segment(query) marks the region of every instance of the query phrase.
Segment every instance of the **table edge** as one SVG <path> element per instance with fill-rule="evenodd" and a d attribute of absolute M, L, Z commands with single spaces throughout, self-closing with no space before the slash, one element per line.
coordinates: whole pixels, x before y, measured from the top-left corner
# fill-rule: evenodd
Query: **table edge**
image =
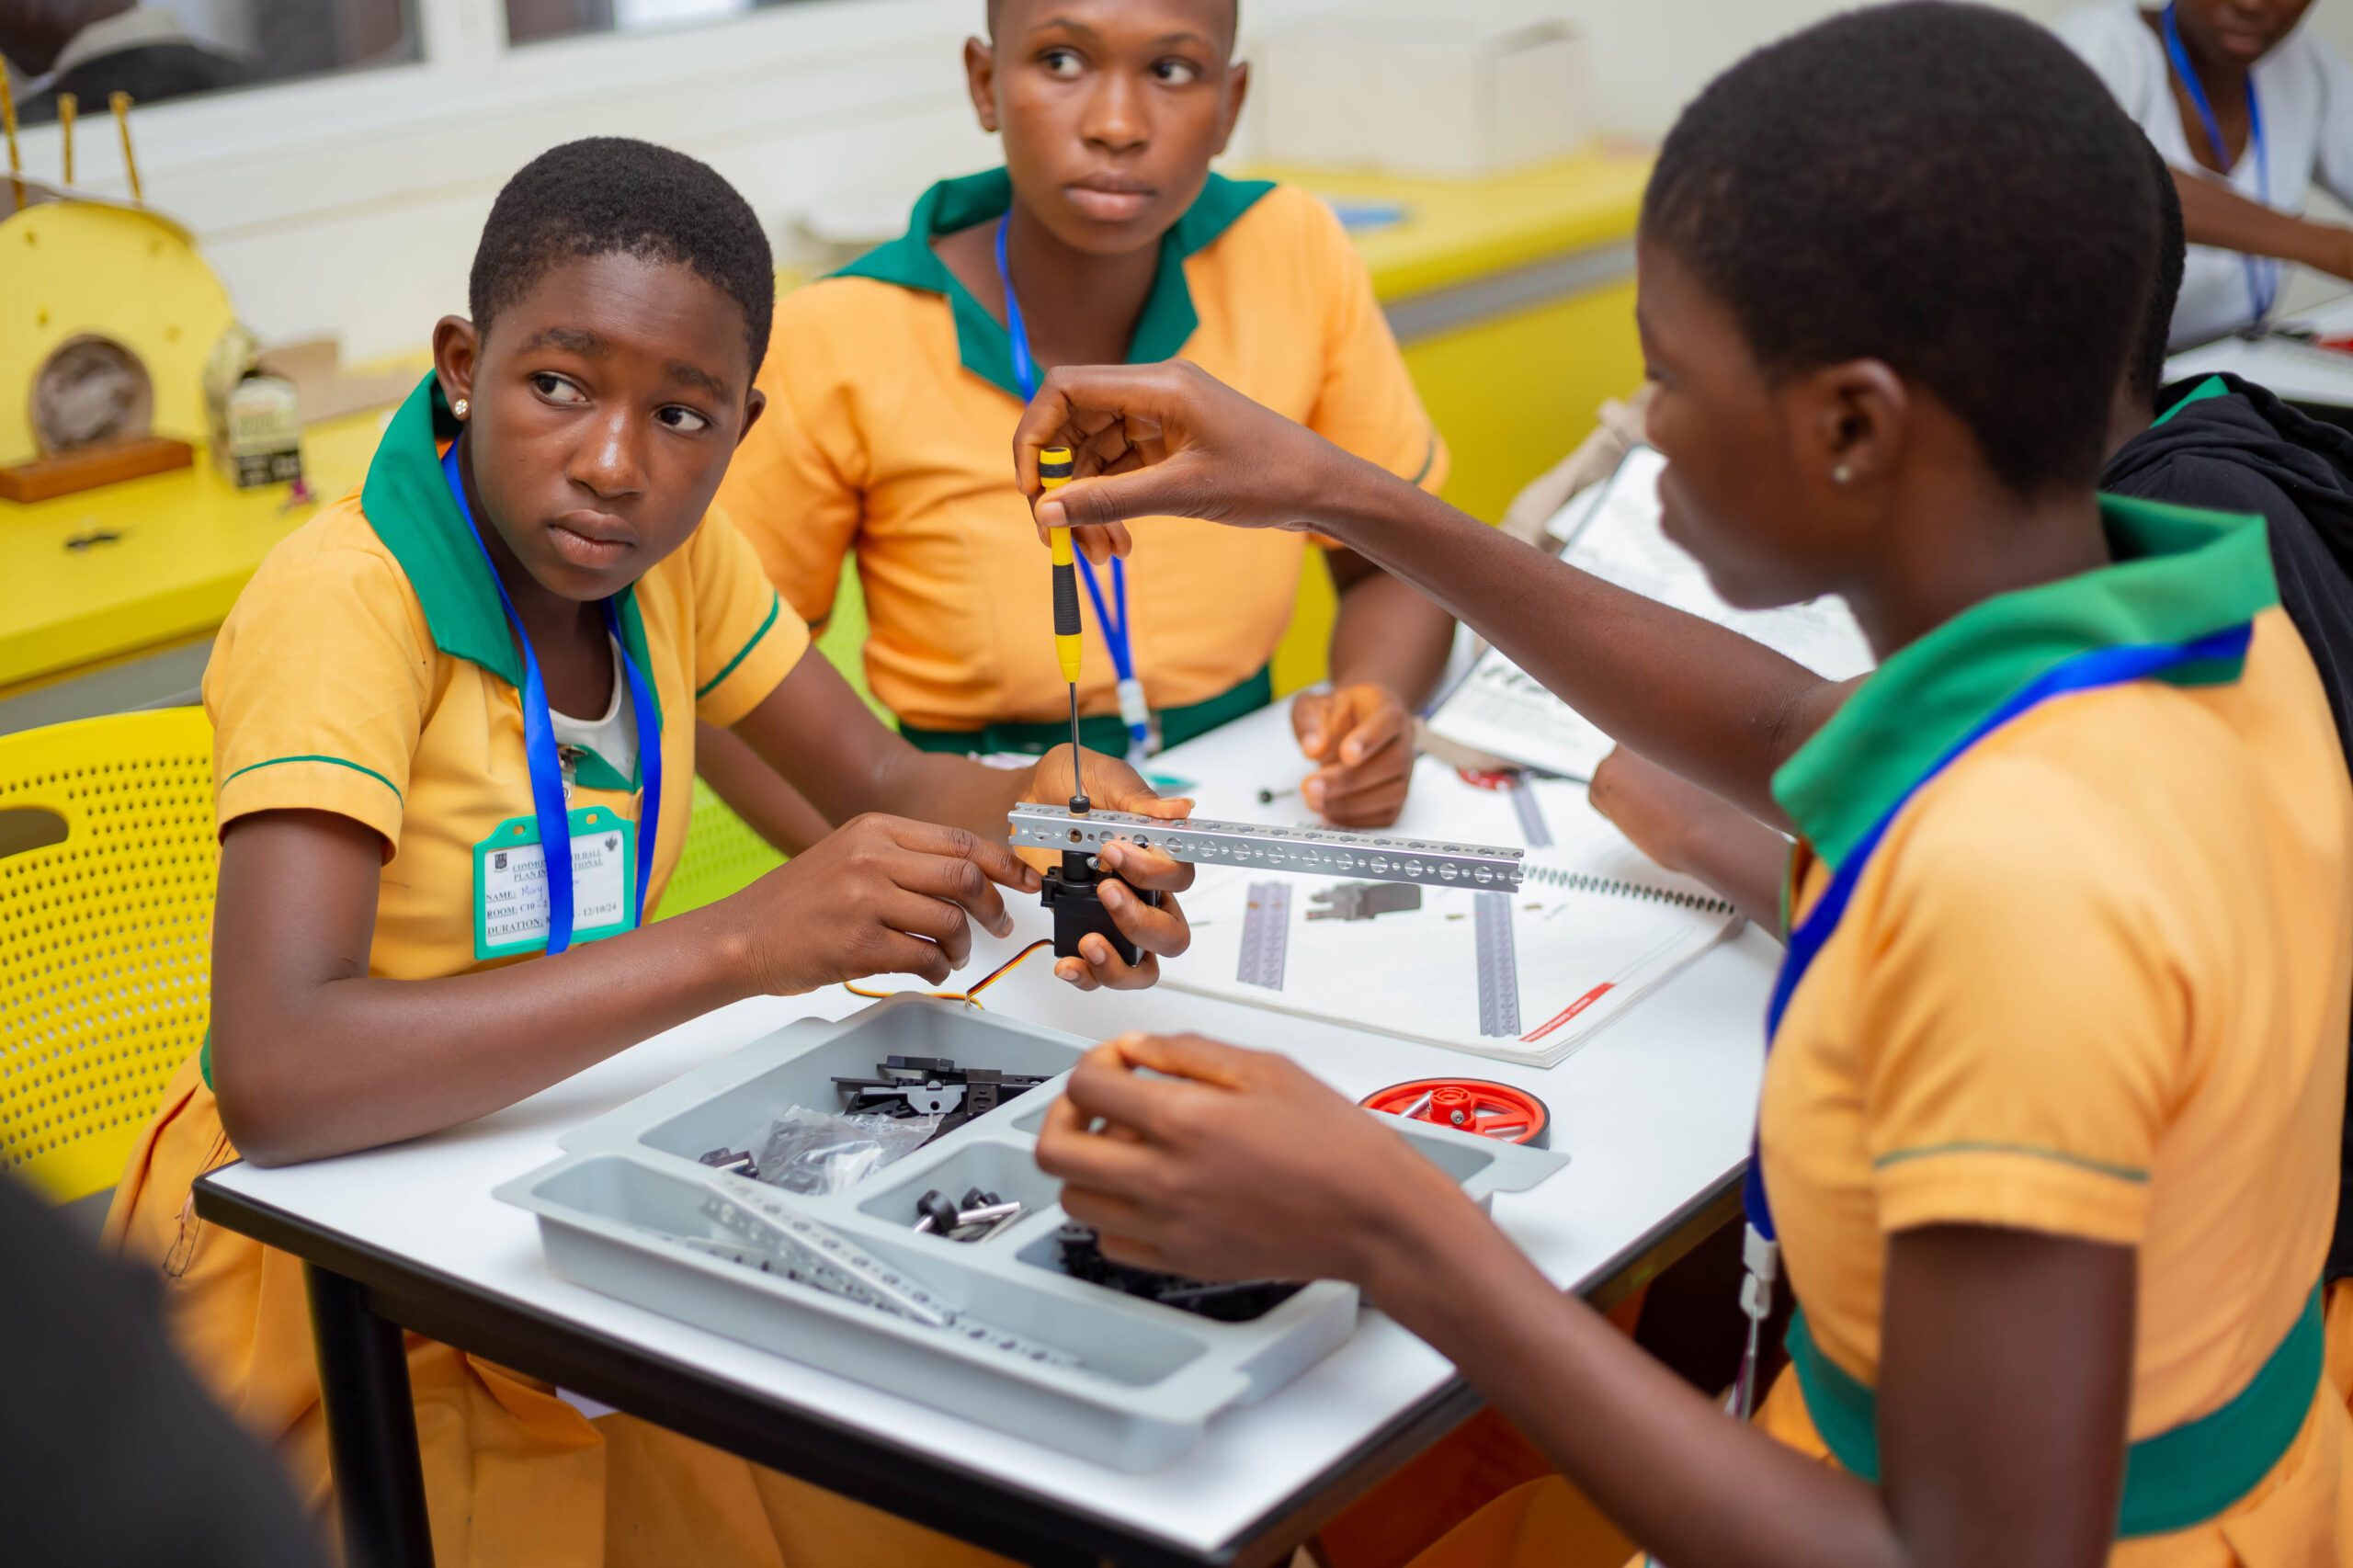
<path fill-rule="evenodd" d="M 214 1178 L 241 1161 L 199 1176 L 192 1191 L 199 1217 L 348 1278 L 386 1306 L 381 1315 L 404 1327 L 609 1403 L 620 1409 L 903 1517 L 904 1489 L 891 1480 L 910 1465 L 949 1477 L 970 1490 L 915 1521 L 991 1551 L 1008 1551 L 1034 1562 L 1040 1545 L 1097 1560 L 1108 1548 L 1121 1562 L 1146 1568 L 1228 1568 L 1276 1559 L 1483 1406 L 1481 1395 L 1460 1376 L 1449 1378 L 1212 1548 L 1199 1549 L 877 1434 L 867 1428 L 749 1390 L 699 1367 L 503 1295 L 217 1184 Z M 1606 1311 L 1738 1212 L 1742 1166 L 1736 1165 L 1578 1282 L 1574 1291 Z M 641 1391 L 630 1366 L 739 1409 L 733 1416 L 655 1390 Z M 576 1346 L 586 1376 L 549 1375 L 543 1344 Z M 792 1460 L 789 1467 L 767 1458 L 779 1416 L 805 1437 L 773 1449 Z M 749 1445 L 704 1432 L 722 1426 L 753 1433 Z M 476 1331 L 481 1313 L 503 1314 L 507 1324 Z"/>

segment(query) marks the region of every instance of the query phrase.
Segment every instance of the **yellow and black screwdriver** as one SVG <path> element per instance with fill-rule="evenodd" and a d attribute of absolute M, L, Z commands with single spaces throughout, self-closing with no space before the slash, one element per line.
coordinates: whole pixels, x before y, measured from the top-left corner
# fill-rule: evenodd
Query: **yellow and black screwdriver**
<path fill-rule="evenodd" d="M 1050 529 L 1053 617 L 1057 658 L 1068 687 L 1074 781 L 1076 789 L 1069 806 L 1075 813 L 1088 811 L 1090 805 L 1079 776 L 1080 721 L 1076 687 L 1081 668 L 1082 629 L 1074 551 L 1069 527 Z M 1038 454 L 1040 490 L 1049 493 L 1068 483 L 1073 476 L 1074 460 L 1071 449 L 1048 446 Z"/>
<path fill-rule="evenodd" d="M 1142 949 L 1121 930 L 1100 897 L 1101 883 L 1119 879 L 1085 848 L 1064 848 L 1057 867 L 1046 872 L 1040 896 L 1054 919 L 1054 952 L 1057 957 L 1085 956 L 1079 943 L 1088 934 L 1098 936 L 1131 967 L 1142 961 Z M 1074 792 L 1068 802 L 1073 813 L 1085 813 L 1091 808 L 1079 774 L 1080 726 L 1076 687 L 1081 666 L 1081 624 L 1075 560 L 1069 527 L 1050 528 L 1055 640 L 1058 661 L 1069 688 Z M 1038 454 L 1040 489 L 1049 493 L 1071 482 L 1074 457 L 1070 448 L 1047 447 Z M 1139 903 L 1157 908 L 1162 901 L 1159 891 L 1128 887 L 1129 895 Z"/>

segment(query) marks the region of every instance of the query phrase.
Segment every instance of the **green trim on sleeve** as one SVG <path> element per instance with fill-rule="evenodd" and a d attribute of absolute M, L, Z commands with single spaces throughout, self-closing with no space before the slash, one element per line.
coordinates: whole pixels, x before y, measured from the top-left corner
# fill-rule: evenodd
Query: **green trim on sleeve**
<path fill-rule="evenodd" d="M 1916 1160 L 1958 1154 L 1988 1153 L 2021 1156 L 2041 1160 L 2136 1184 L 2146 1184 L 2150 1178 L 2147 1170 L 2103 1162 L 2055 1149 L 2029 1144 L 1990 1141 L 1957 1141 L 1945 1143 L 1897 1150 L 1875 1158 L 1871 1168 L 1880 1169 Z"/>
<path fill-rule="evenodd" d="M 1428 476 L 1437 463 L 1438 451 L 1438 440 L 1434 429 L 1428 439 L 1421 465 L 1407 481 L 1418 488 Z"/>
<path fill-rule="evenodd" d="M 381 783 L 395 795 L 396 801 L 404 801 L 400 789 L 381 772 L 347 759 L 321 754 L 306 754 L 282 756 L 265 760 L 239 768 L 222 781 L 222 789 L 244 775 L 260 768 L 292 763 L 323 763 L 342 767 L 365 775 Z"/>
<path fill-rule="evenodd" d="M 779 619 L 781 607 L 780 596 L 772 596 L 771 606 L 767 615 L 752 636 L 717 675 L 696 690 L 695 699 L 699 701 L 726 681 L 761 642 Z"/>

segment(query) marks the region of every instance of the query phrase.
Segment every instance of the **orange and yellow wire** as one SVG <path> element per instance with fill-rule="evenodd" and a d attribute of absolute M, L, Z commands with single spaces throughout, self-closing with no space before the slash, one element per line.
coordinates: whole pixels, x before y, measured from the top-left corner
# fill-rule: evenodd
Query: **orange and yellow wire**
<path fill-rule="evenodd" d="M 1041 938 L 1027 946 L 1006 961 L 962 992 L 940 992 L 913 993 L 938 999 L 962 1003 L 977 1009 L 983 1006 L 978 999 L 980 993 L 996 983 L 1040 949 L 1052 946 L 1051 939 Z M 873 990 L 845 983 L 843 988 L 854 995 L 872 999 L 883 999 L 905 993 Z"/>

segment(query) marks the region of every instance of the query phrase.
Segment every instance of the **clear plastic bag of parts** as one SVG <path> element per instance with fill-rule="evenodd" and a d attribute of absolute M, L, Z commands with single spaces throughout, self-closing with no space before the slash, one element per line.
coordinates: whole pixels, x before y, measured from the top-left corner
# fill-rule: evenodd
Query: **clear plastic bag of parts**
<path fill-rule="evenodd" d="M 914 1151 L 931 1138 L 941 1119 L 936 1115 L 834 1114 L 794 1105 L 773 1120 L 756 1152 L 756 1180 L 803 1195 L 821 1195 L 843 1190 Z"/>

